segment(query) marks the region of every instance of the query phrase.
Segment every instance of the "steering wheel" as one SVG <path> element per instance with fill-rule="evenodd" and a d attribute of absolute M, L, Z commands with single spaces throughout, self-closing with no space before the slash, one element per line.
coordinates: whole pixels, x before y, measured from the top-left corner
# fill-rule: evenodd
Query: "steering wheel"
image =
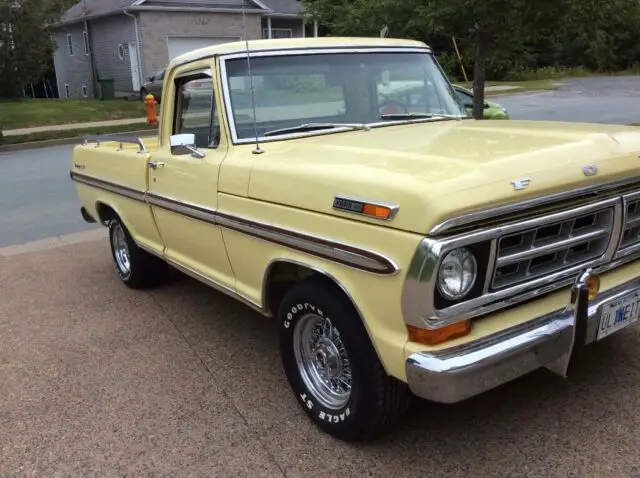
<path fill-rule="evenodd" d="M 394 100 L 384 100 L 379 106 L 379 111 L 381 115 L 391 114 L 408 113 L 408 108 L 401 102 Z"/>

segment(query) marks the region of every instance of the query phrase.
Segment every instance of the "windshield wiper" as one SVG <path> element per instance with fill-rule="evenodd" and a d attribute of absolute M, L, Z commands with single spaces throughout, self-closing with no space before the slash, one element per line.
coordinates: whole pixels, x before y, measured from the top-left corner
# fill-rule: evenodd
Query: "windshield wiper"
<path fill-rule="evenodd" d="M 462 119 L 466 117 L 462 115 L 441 114 L 423 113 L 409 112 L 407 113 L 400 113 L 384 114 L 379 117 L 382 119 L 398 120 L 405 119 L 431 119 L 429 118 L 438 119 Z"/>
<path fill-rule="evenodd" d="M 341 128 L 349 128 L 353 130 L 370 130 L 370 126 L 366 124 L 338 123 L 306 123 L 290 127 L 269 131 L 264 133 L 263 136 L 273 136 L 282 134 L 317 130 Z"/>

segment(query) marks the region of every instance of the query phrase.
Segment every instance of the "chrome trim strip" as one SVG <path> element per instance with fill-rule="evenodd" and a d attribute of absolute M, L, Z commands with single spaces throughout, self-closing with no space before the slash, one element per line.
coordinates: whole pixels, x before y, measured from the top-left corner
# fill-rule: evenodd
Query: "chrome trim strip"
<path fill-rule="evenodd" d="M 91 176 L 73 171 L 71 171 L 70 174 L 71 179 L 79 183 L 104 190 L 116 194 L 141 202 L 145 202 L 145 192 L 137 189 L 131 188 L 107 181 L 95 178 Z"/>
<path fill-rule="evenodd" d="M 630 280 L 598 295 L 596 299 L 589 303 L 586 288 L 587 270 L 572 280 L 573 284 L 566 307 L 511 328 L 469 343 L 439 351 L 414 353 L 406 361 L 406 373 L 409 386 L 416 395 L 429 400 L 444 403 L 455 403 L 487 391 L 539 368 L 546 368 L 561 376 L 566 376 L 572 362 L 583 347 L 595 342 L 603 306 L 610 302 L 640 289 L 640 277 Z"/>
<path fill-rule="evenodd" d="M 160 208 L 198 220 L 239 232 L 270 242 L 350 267 L 367 272 L 384 275 L 396 275 L 399 271 L 398 265 L 388 257 L 377 253 L 320 237 L 259 222 L 252 219 L 237 217 L 208 208 L 148 192 L 146 193 L 121 186 L 112 182 L 96 179 L 84 174 L 72 172 L 71 176 L 73 180 L 101 189 L 135 199 Z"/>
<path fill-rule="evenodd" d="M 386 275 L 394 275 L 399 271 L 399 267 L 390 259 L 380 254 L 322 238 L 291 230 L 287 230 L 253 220 L 231 216 L 219 211 L 216 215 L 216 221 L 223 227 L 234 230 L 274 243 L 296 250 L 309 253 L 322 258 L 368 272 Z"/>
<path fill-rule="evenodd" d="M 381 201 L 364 199 L 359 197 L 337 194 L 334 198 L 332 205 L 333 209 L 346 213 L 347 213 L 384 221 L 392 221 L 398 213 L 400 207 L 396 204 Z M 390 214 L 388 218 L 384 219 L 377 218 L 357 211 L 346 209 L 336 207 L 336 201 L 354 202 L 376 206 L 384 207 L 390 209 Z"/>
<path fill-rule="evenodd" d="M 637 177 L 625 178 L 604 183 L 577 188 L 572 190 L 530 199 L 482 210 L 473 211 L 444 221 L 432 227 L 428 233 L 431 236 L 440 235 L 455 228 L 498 217 L 504 215 L 538 207 L 552 203 L 559 202 L 584 196 L 595 195 L 613 190 L 622 187 L 636 185 L 640 186 L 640 181 Z"/>

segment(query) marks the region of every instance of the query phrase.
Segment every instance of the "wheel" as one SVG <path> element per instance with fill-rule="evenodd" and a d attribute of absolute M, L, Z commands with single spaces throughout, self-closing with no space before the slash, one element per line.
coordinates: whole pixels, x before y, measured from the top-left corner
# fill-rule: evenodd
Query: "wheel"
<path fill-rule="evenodd" d="M 141 289 L 159 285 L 163 282 L 166 276 L 168 265 L 165 261 L 150 254 L 139 247 L 133 240 L 128 230 L 119 217 L 109 222 L 109 236 L 112 255 L 118 275 L 127 286 L 133 289 Z"/>
<path fill-rule="evenodd" d="M 309 418 L 323 431 L 343 441 L 353 441 L 371 438 L 383 431 L 395 422 L 408 407 L 412 396 L 407 385 L 387 375 L 370 341 L 363 323 L 349 300 L 341 290 L 324 279 L 314 277 L 294 285 L 285 295 L 278 312 L 279 326 L 280 352 L 285 374 L 298 402 Z"/>

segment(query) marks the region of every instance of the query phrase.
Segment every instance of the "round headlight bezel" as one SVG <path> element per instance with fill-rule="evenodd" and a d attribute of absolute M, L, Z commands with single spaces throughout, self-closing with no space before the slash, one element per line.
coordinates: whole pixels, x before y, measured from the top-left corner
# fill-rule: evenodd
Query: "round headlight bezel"
<path fill-rule="evenodd" d="M 470 247 L 465 246 L 461 246 L 446 252 L 442 259 L 438 268 L 436 279 L 437 288 L 439 293 L 444 300 L 451 302 L 457 302 L 462 300 L 466 297 L 473 291 L 479 276 L 479 267 L 478 260 Z M 450 293 L 443 285 L 444 282 L 442 274 L 448 260 L 457 261 L 463 269 L 463 273 L 460 279 L 464 283 L 464 267 L 469 265 L 471 266 L 472 278 L 461 291 L 458 295 Z M 462 253 L 463 259 L 455 257 Z"/>

